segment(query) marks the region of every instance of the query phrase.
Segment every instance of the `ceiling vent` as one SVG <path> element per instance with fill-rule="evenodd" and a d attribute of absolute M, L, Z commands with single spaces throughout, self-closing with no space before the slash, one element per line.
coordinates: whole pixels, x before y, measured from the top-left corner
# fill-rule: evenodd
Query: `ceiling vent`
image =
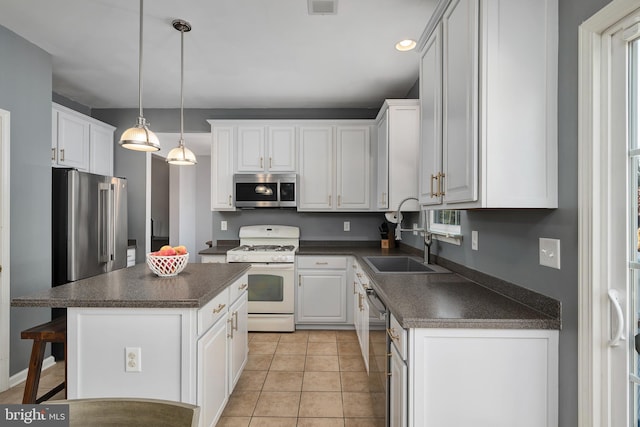
<path fill-rule="evenodd" d="M 337 0 L 308 0 L 308 13 L 311 15 L 333 15 L 337 14 Z"/>

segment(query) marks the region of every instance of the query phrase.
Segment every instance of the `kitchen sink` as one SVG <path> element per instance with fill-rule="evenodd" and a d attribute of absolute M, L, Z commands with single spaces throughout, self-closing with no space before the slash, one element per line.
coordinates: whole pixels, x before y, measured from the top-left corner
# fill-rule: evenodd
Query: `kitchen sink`
<path fill-rule="evenodd" d="M 445 273 L 450 273 L 450 271 L 438 265 L 426 264 L 419 258 L 406 256 L 369 256 L 364 258 L 365 262 L 378 274 L 422 274 Z"/>

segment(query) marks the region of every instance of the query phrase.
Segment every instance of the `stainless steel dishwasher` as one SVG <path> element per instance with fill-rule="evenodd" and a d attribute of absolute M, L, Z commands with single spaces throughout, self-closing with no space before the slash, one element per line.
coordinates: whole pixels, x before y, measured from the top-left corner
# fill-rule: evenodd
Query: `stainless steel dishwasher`
<path fill-rule="evenodd" d="M 374 400 L 374 405 L 380 405 L 384 404 L 385 412 L 385 425 L 389 426 L 389 413 L 388 372 L 389 361 L 387 356 L 389 347 L 389 342 L 386 331 L 388 324 L 388 314 L 387 307 L 377 294 L 373 288 L 368 287 L 366 291 L 369 308 L 369 390 Z"/>

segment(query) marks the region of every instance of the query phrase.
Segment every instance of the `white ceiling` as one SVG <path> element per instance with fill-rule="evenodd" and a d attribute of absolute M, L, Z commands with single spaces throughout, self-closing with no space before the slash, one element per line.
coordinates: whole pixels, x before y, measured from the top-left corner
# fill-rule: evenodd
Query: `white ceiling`
<path fill-rule="evenodd" d="M 387 98 L 403 97 L 416 81 L 418 74 L 418 56 L 416 52 L 399 52 L 394 49 L 395 42 L 405 38 L 419 39 L 438 0 L 338 0 L 338 15 L 309 15 L 306 0 L 148 0 L 144 3 L 143 107 L 175 108 L 180 106 L 180 33 L 171 26 L 172 19 L 181 18 L 191 23 L 193 30 L 185 35 L 185 108 L 376 108 Z M 53 91 L 91 108 L 125 108 L 138 106 L 138 58 L 139 2 L 134 0 L 0 0 L 0 24 L 53 55 Z"/>

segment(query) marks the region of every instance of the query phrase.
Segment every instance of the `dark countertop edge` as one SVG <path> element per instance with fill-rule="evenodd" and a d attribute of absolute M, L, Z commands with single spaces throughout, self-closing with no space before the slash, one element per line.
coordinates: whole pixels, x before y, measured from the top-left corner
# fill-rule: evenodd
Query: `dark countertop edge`
<path fill-rule="evenodd" d="M 416 319 L 408 319 L 404 318 L 401 326 L 408 328 L 437 328 L 482 329 L 526 329 L 537 330 L 541 329 L 556 330 L 561 330 L 560 321 L 551 319 L 451 319 L 436 319 L 432 320 Z"/>
<path fill-rule="evenodd" d="M 201 308 L 218 295 L 229 286 L 245 274 L 250 267 L 250 264 L 238 263 L 234 265 L 244 265 L 244 268 L 236 273 L 228 276 L 227 280 L 217 282 L 210 291 L 203 294 L 200 298 L 184 299 L 127 300 L 66 299 L 50 298 L 31 298 L 27 296 L 11 298 L 10 303 L 10 307 L 37 307 L 60 308 L 171 308 L 184 309 Z"/>

